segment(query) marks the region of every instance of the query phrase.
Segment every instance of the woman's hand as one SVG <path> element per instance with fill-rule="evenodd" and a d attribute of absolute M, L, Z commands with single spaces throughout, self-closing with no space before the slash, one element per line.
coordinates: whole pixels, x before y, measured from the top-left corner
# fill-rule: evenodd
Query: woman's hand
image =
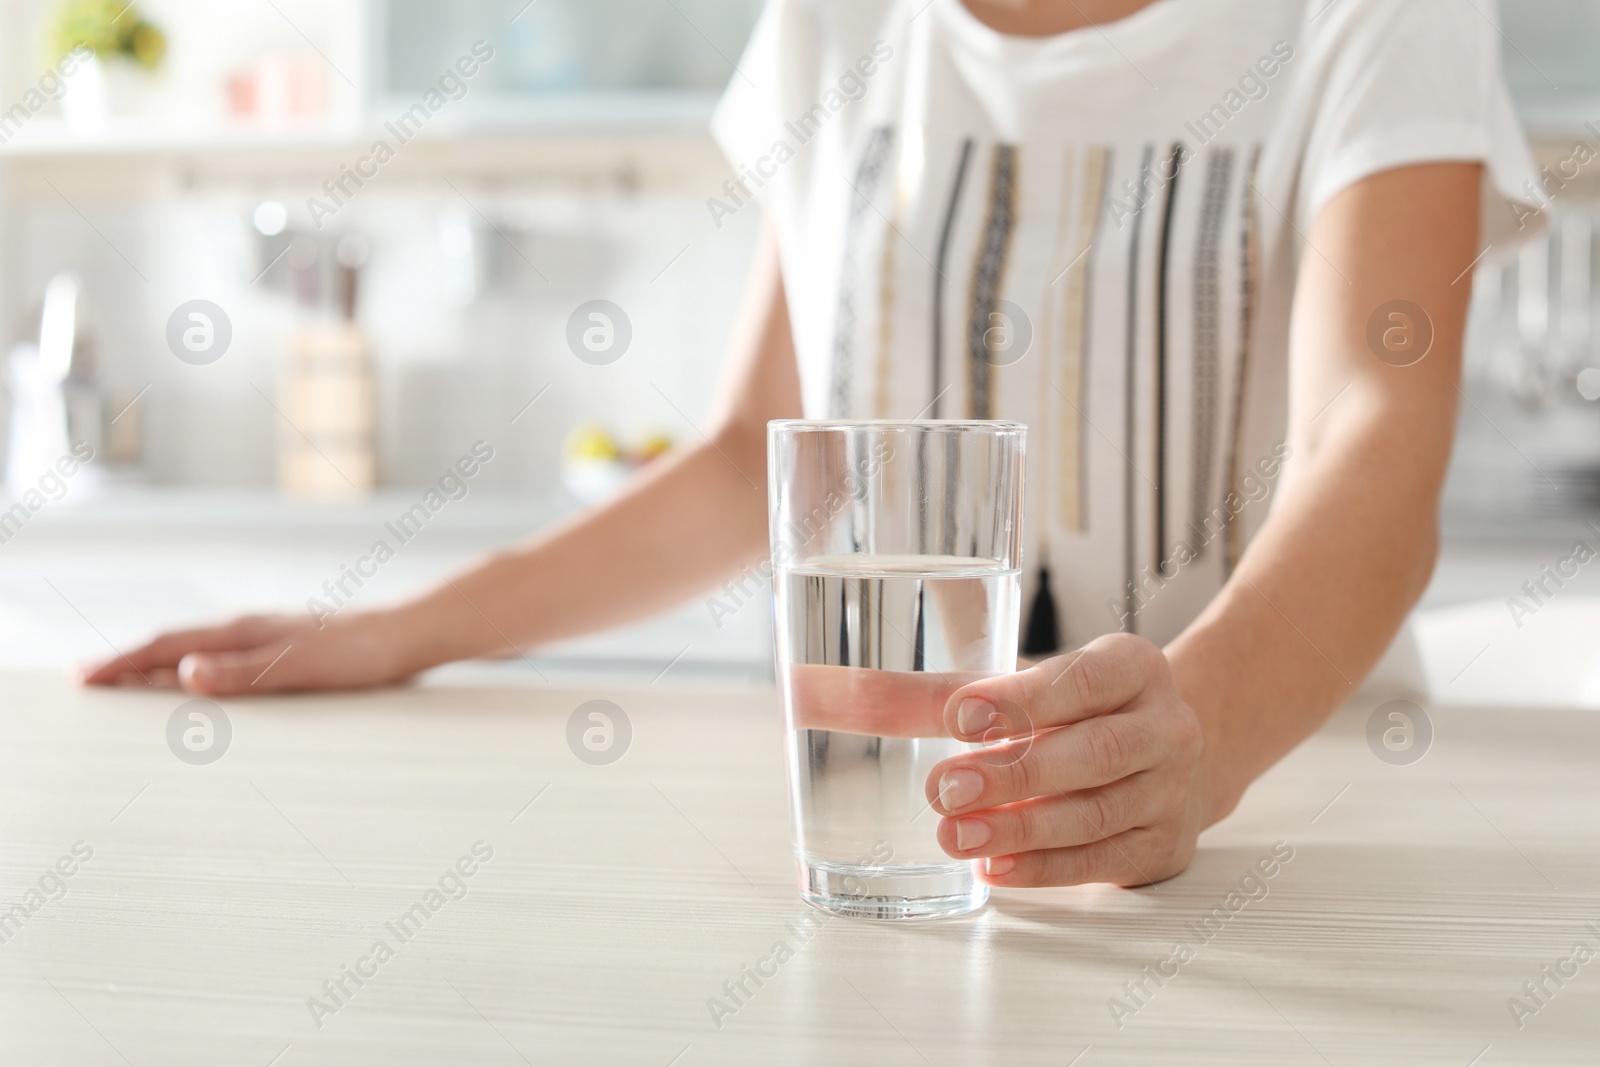
<path fill-rule="evenodd" d="M 89 685 L 178 687 L 205 696 L 227 696 L 290 690 L 359 688 L 396 683 L 416 672 L 406 657 L 405 624 L 392 612 L 362 612 L 318 621 L 304 615 L 243 616 L 225 624 L 164 634 L 138 648 L 84 668 L 79 679 Z"/>
<path fill-rule="evenodd" d="M 995 886 L 1020 887 L 1106 882 L 1132 886 L 1153 883 L 1182 871 L 1192 859 L 1206 809 L 1199 789 L 1202 730 L 1195 713 L 1178 695 L 1169 663 L 1159 647 L 1133 635 L 1115 634 L 1098 639 L 1077 652 L 1046 660 L 1024 671 L 971 683 L 953 693 L 944 709 L 946 729 L 957 739 L 995 744 L 942 761 L 932 770 L 926 786 L 929 802 L 941 816 L 937 839 L 950 856 L 982 860 L 985 880 Z"/>

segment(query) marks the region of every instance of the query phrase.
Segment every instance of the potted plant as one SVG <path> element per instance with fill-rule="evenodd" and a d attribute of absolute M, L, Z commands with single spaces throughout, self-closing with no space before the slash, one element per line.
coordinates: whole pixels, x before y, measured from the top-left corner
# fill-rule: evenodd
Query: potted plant
<path fill-rule="evenodd" d="M 80 132 L 99 132 L 111 116 L 137 113 L 151 78 L 160 68 L 168 46 L 163 30 L 142 17 L 136 5 L 122 0 L 60 0 L 52 10 L 46 37 L 46 53 L 49 64 L 70 52 L 86 48 L 92 55 L 80 61 L 72 75 L 66 78 L 62 102 L 63 114 L 69 126 Z"/>

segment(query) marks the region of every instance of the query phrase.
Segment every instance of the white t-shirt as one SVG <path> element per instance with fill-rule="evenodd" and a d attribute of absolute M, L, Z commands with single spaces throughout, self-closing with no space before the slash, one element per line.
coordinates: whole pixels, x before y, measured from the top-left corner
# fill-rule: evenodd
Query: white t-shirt
<path fill-rule="evenodd" d="M 1517 228 L 1512 202 L 1537 175 L 1503 85 L 1493 2 L 1468 0 L 1160 0 L 1119 22 L 1047 38 L 1010 37 L 988 28 L 956 0 L 770 0 L 714 120 L 713 130 L 740 177 L 707 207 L 716 220 L 759 199 L 776 225 L 807 418 L 1008 418 L 1029 425 L 1024 604 L 1034 603 L 1046 565 L 1063 648 L 1124 628 L 1164 642 L 1177 634 L 1219 589 L 1262 520 L 1286 456 L 1290 300 L 1313 218 L 1334 193 L 1378 171 L 1426 161 L 1467 160 L 1486 164 L 1482 242 L 1509 243 Z"/>

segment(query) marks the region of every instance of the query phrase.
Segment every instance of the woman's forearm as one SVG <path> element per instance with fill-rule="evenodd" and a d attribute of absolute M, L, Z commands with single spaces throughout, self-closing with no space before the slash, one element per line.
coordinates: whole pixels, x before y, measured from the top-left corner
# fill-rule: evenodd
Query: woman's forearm
<path fill-rule="evenodd" d="M 1426 585 L 1436 555 L 1437 476 L 1430 470 L 1384 464 L 1393 436 L 1379 419 L 1309 458 L 1218 598 L 1167 650 L 1180 692 L 1199 715 L 1206 742 L 1202 761 L 1208 825 L 1231 812 L 1248 784 L 1315 730 L 1356 688 L 1384 651 Z"/>
<path fill-rule="evenodd" d="M 425 593 L 394 607 L 315 618 L 304 615 L 248 615 L 217 625 L 164 633 L 135 648 L 85 667 L 81 679 L 90 685 L 178 685 L 210 696 L 393 684 L 441 663 L 471 657 L 510 656 L 532 646 L 616 625 L 664 609 L 760 557 L 765 539 L 766 423 L 801 413 L 799 380 L 775 240 L 769 230 L 760 244 L 734 334 L 722 395 L 702 431 L 639 474 L 616 501 L 544 530 L 524 545 L 500 552 L 455 574 Z"/>
<path fill-rule="evenodd" d="M 763 456 L 727 436 L 721 442 L 696 441 L 661 460 L 611 505 L 572 518 L 521 546 L 494 554 L 418 599 L 394 610 L 415 624 L 402 627 L 416 639 L 410 655 L 419 669 L 459 659 L 496 655 L 613 626 L 652 614 L 712 585 L 761 553 L 767 536 Z"/>
<path fill-rule="evenodd" d="M 519 547 L 494 555 L 390 613 L 407 673 L 459 659 L 496 655 L 609 627 L 650 615 L 710 586 L 762 555 L 766 540 L 766 425 L 768 420 L 800 415 L 800 394 L 790 325 L 775 240 L 769 229 L 761 241 L 732 343 L 733 356 L 723 393 L 708 425 L 712 428 L 643 472 L 616 501 L 560 524 Z"/>
<path fill-rule="evenodd" d="M 1294 450 L 1271 514 L 1221 593 L 1167 651 L 1178 687 L 1201 721 L 1205 746 L 1202 769 L 1206 824 L 1229 813 L 1249 783 L 1311 733 L 1352 694 L 1385 650 L 1427 584 L 1437 552 L 1437 510 L 1455 426 L 1463 333 L 1470 287 L 1461 280 L 1476 255 L 1481 173 L 1477 165 L 1446 163 L 1396 169 L 1367 178 L 1334 197 L 1317 218 L 1302 266 L 1291 333 L 1292 435 Z M 1371 316 L 1398 297 L 1410 302 L 1416 324 L 1431 336 L 1431 347 L 1400 359 L 1370 349 Z"/>

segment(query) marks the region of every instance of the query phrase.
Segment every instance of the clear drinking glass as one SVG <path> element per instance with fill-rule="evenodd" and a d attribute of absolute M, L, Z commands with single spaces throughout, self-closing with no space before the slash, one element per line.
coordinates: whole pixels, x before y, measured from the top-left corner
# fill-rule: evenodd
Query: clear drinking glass
<path fill-rule="evenodd" d="M 1016 669 L 1025 426 L 996 421 L 830 422 L 786 420 L 769 423 L 769 498 L 778 666 L 786 717 L 789 782 L 801 898 L 832 914 L 883 920 L 949 917 L 973 911 L 985 903 L 989 890 L 974 877 L 973 864 L 948 857 L 934 837 L 939 819 L 925 795 L 929 772 L 939 761 L 972 747 L 951 737 L 943 723 L 944 702 L 961 684 Z"/>

